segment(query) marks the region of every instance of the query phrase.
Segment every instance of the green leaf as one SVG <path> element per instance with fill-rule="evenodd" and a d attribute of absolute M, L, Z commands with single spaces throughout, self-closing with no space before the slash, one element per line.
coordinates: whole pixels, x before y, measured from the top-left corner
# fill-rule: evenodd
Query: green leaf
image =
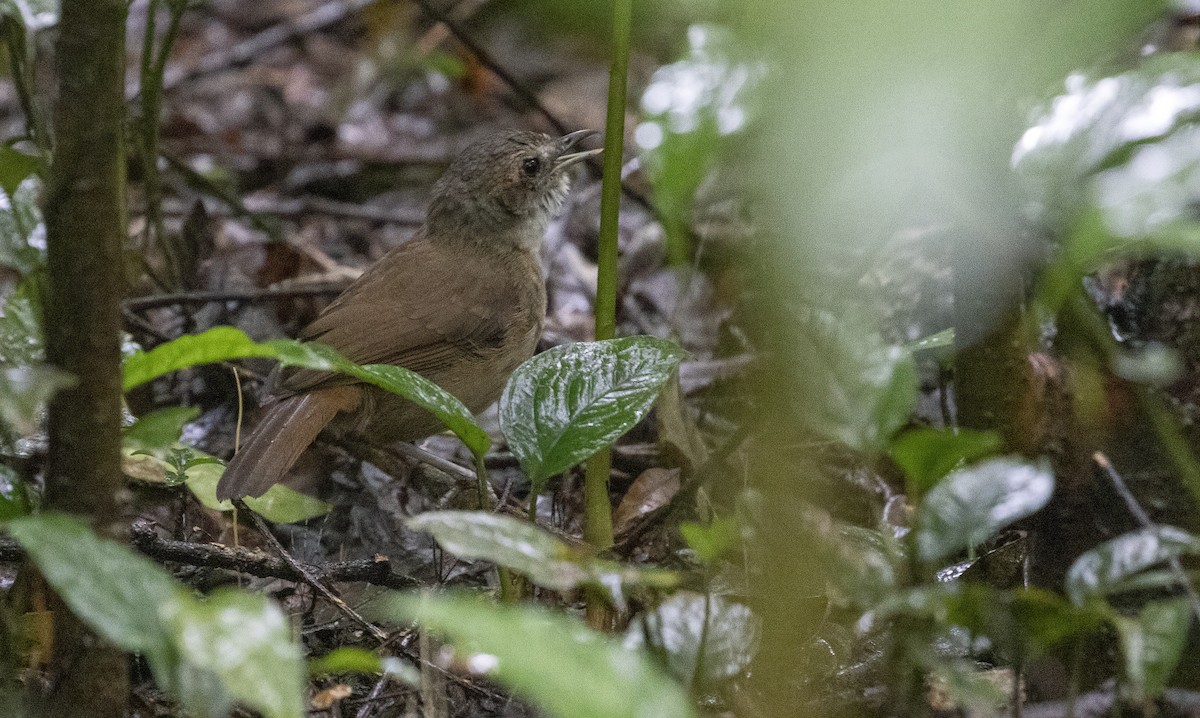
<path fill-rule="evenodd" d="M 641 614 L 626 630 L 626 646 L 641 647 L 648 637 L 653 649 L 665 655 L 668 666 L 677 679 L 690 683 L 695 677 L 705 681 L 719 681 L 734 677 L 746 669 L 757 652 L 760 636 L 760 623 L 747 606 L 720 596 L 712 596 L 679 590 L 649 612 Z"/>
<path fill-rule="evenodd" d="M 488 673 L 550 716 L 565 718 L 674 718 L 695 715 L 686 693 L 643 653 L 625 648 L 613 639 L 589 629 L 567 616 L 535 607 L 494 604 L 463 595 L 393 595 L 380 601 L 377 614 L 394 620 L 412 621 L 424 628 L 447 637 L 457 650 L 477 655 L 466 659 L 465 665 Z M 579 682 L 586 677 L 586 688 Z"/>
<path fill-rule="evenodd" d="M 18 183 L 15 188 L 0 195 L 0 264 L 10 267 L 22 275 L 28 275 L 45 264 L 46 232 L 39 205 L 42 184 L 35 176 Z"/>
<path fill-rule="evenodd" d="M 908 419 L 917 398 L 917 374 L 912 354 L 901 347 L 889 345 L 858 313 L 849 311 L 841 314 L 814 308 L 802 317 L 803 326 L 794 343 L 794 353 L 788 357 L 788 370 L 811 388 L 795 408 L 808 431 L 842 442 L 850 448 L 870 453 L 884 449 L 887 441 Z"/>
<path fill-rule="evenodd" d="M 1048 464 L 1030 464 L 1020 459 L 998 458 L 959 470 L 949 475 L 929 491 L 919 508 L 915 540 L 919 556 L 922 561 L 935 561 L 962 549 L 982 543 L 1000 529 L 1039 510 L 1048 502 L 1055 484 Z"/>
<path fill-rule="evenodd" d="M 50 365 L 38 364 L 32 365 L 0 368 L 0 419 L 22 436 L 30 436 L 38 431 L 41 411 L 47 402 L 61 389 L 72 387 L 77 383 L 75 377 Z"/>
<path fill-rule="evenodd" d="M 21 543 L 47 580 L 75 614 L 108 641 L 131 651 L 160 657 L 170 654 L 157 612 L 146 608 L 177 601 L 184 592 L 162 569 L 147 559 L 113 542 L 99 539 L 85 526 L 75 519 L 64 515 L 47 513 L 13 520 L 8 526 L 13 537 Z"/>
<path fill-rule="evenodd" d="M 0 364 L 20 366 L 29 366 L 41 363 L 43 358 L 42 308 L 41 293 L 42 280 L 40 274 L 33 274 L 22 281 L 6 300 L 0 322 Z"/>
<path fill-rule="evenodd" d="M 126 445 L 141 449 L 174 447 L 179 441 L 184 425 L 193 420 L 201 413 L 199 407 L 167 407 L 144 415 L 124 430 L 124 440 Z"/>
<path fill-rule="evenodd" d="M 31 508 L 25 482 L 15 469 L 5 464 L 0 464 L 0 523 L 29 514 Z"/>
<path fill-rule="evenodd" d="M 551 477 L 581 462 L 612 443 L 644 417 L 684 355 L 676 345 L 657 338 L 642 336 L 595 342 L 585 342 L 556 347 L 525 362 L 511 376 L 500 400 L 500 424 L 510 447 L 537 490 Z"/>
<path fill-rule="evenodd" d="M 319 676 L 323 675 L 355 673 L 386 674 L 412 687 L 418 687 L 420 683 L 420 671 L 410 664 L 392 656 L 381 657 L 374 652 L 363 648 L 343 646 L 334 650 L 318 659 L 311 660 L 309 668 L 311 674 Z"/>
<path fill-rule="evenodd" d="M 1125 666 L 1125 675 L 1135 701 L 1141 703 L 1159 697 L 1165 689 L 1178 664 L 1186 642 L 1192 619 L 1191 607 L 1187 598 L 1147 603 L 1137 619 L 1116 616 L 1114 624 L 1120 637 Z"/>
<path fill-rule="evenodd" d="M 960 429 L 957 433 L 929 428 L 922 428 L 902 433 L 891 442 L 890 455 L 904 471 L 910 481 L 909 486 L 918 494 L 924 493 L 940 479 L 961 466 L 999 451 L 1002 445 L 1002 439 L 997 433 Z"/>
<path fill-rule="evenodd" d="M 38 157 L 24 153 L 7 145 L 0 145 L 0 188 L 8 197 L 12 197 L 17 191 L 21 183 L 41 168 L 41 162 Z"/>
<path fill-rule="evenodd" d="M 584 549 L 575 549 L 530 522 L 490 512 L 474 511 L 438 511 L 423 513 L 408 520 L 407 525 L 410 529 L 430 533 L 446 551 L 468 560 L 486 560 L 511 569 L 526 576 L 535 584 L 553 590 L 570 590 L 586 584 L 603 589 L 618 606 L 624 605 L 622 587 L 630 585 L 649 585 L 665 589 L 679 582 L 674 573 L 626 566 L 592 556 Z"/>
<path fill-rule="evenodd" d="M 332 506 L 326 502 L 296 491 L 282 484 L 275 484 L 261 497 L 244 499 L 247 506 L 271 523 L 298 523 L 327 514 L 332 510 Z M 188 469 L 187 487 L 206 508 L 224 512 L 233 510 L 232 502 L 216 500 L 216 486 L 224 470 L 222 465 L 199 465 Z"/>
<path fill-rule="evenodd" d="M 1084 604 L 1090 597 L 1100 596 L 1117 589 L 1123 581 L 1154 565 L 1182 555 L 1200 555 L 1200 538 L 1172 526 L 1157 526 L 1121 535 L 1087 552 L 1078 558 L 1068 571 L 1064 584 L 1066 595 L 1077 604 Z"/>
<path fill-rule="evenodd" d="M 701 561 L 713 562 L 740 544 L 741 538 L 741 523 L 734 515 L 715 519 L 708 524 L 701 524 L 697 522 L 685 521 L 679 525 L 680 532 L 687 544 Z"/>
<path fill-rule="evenodd" d="M 912 341 L 905 345 L 906 350 L 914 353 L 924 351 L 929 351 L 947 349 L 953 349 L 955 342 L 955 328 L 951 327 L 935 333 Z"/>
<path fill-rule="evenodd" d="M 165 604 L 163 620 L 182 659 L 190 671 L 196 670 L 216 676 L 223 688 L 235 698 L 270 718 L 290 718 L 304 715 L 303 699 L 306 677 L 301 652 L 292 637 L 292 626 L 278 606 L 261 595 L 227 589 L 217 589 L 203 601 L 192 600 Z"/>
<path fill-rule="evenodd" d="M 474 454 L 483 454 L 490 446 L 490 438 L 475 422 L 469 410 L 456 398 L 429 380 L 404 368 L 390 365 L 355 365 L 331 348 L 317 343 L 303 343 L 291 340 L 278 340 L 257 344 L 241 331 L 231 327 L 216 327 L 200 334 L 185 336 L 159 346 L 148 352 L 136 353 L 125 360 L 123 386 L 126 391 L 168 373 L 197 365 L 254 357 L 276 359 L 286 366 L 294 366 L 320 371 L 332 371 L 344 373 L 402 396 L 431 412 L 462 440 Z"/>

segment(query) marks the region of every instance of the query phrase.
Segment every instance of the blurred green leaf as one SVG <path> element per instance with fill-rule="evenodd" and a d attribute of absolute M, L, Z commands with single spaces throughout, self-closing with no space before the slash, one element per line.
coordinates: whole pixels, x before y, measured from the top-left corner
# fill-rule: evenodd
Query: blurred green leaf
<path fill-rule="evenodd" d="M 1048 464 L 1031 464 L 1015 458 L 998 458 L 959 470 L 947 476 L 927 493 L 918 510 L 915 542 L 921 561 L 935 561 L 962 549 L 983 543 L 1000 529 L 1039 510 L 1048 502 L 1053 491 L 1054 479 Z"/>
<path fill-rule="evenodd" d="M 734 677 L 746 669 L 756 653 L 760 638 L 760 624 L 747 606 L 720 596 L 714 596 L 679 590 L 650 611 L 640 614 L 626 630 L 625 646 L 632 648 L 642 648 L 649 640 L 649 647 L 664 656 L 668 667 L 677 679 L 687 684 L 698 678 L 702 682 L 720 681 Z"/>
<path fill-rule="evenodd" d="M 0 265 L 8 266 L 23 275 L 27 275 L 43 265 L 45 260 L 46 232 L 39 205 L 42 185 L 37 177 L 21 180 L 12 190 L 6 189 L 0 196 Z M 0 182 L 5 179 L 0 173 Z"/>
<path fill-rule="evenodd" d="M 679 528 L 681 535 L 700 561 L 710 562 L 715 561 L 739 545 L 741 540 L 741 523 L 735 516 L 718 517 L 707 524 L 689 521 L 681 522 Z"/>
<path fill-rule="evenodd" d="M 583 342 L 556 347 L 523 363 L 511 376 L 500 399 L 499 422 L 510 447 L 535 487 L 538 492 L 547 479 L 596 454 L 642 420 L 684 355 L 672 342 L 645 336 L 594 342 Z"/>
<path fill-rule="evenodd" d="M 1114 624 L 1120 637 L 1125 666 L 1125 676 L 1135 701 L 1140 703 L 1160 697 L 1177 666 L 1187 639 L 1192 619 L 1192 610 L 1187 598 L 1152 602 L 1145 605 L 1137 618 L 1115 617 Z"/>
<path fill-rule="evenodd" d="M 650 585 L 661 588 L 673 586 L 678 580 L 673 573 L 626 566 L 594 557 L 583 547 L 576 549 L 530 522 L 494 513 L 478 511 L 434 511 L 420 514 L 408 520 L 407 525 L 410 529 L 430 533 L 445 550 L 467 560 L 486 560 L 511 569 L 528 577 L 534 584 L 554 590 L 570 590 L 587 584 L 604 590 L 619 607 L 623 605 L 623 587 L 635 585 Z"/>
<path fill-rule="evenodd" d="M 39 272 L 25 278 L 6 299 L 0 322 L 0 363 L 18 366 L 30 366 L 41 363 L 43 355 L 42 308 L 42 279 Z"/>
<path fill-rule="evenodd" d="M 1115 589 L 1125 580 L 1158 563 L 1184 555 L 1200 555 L 1200 538 L 1172 526 L 1158 526 L 1125 534 L 1102 544 L 1079 557 L 1071 566 L 1064 581 L 1064 589 L 1069 598 L 1077 604 L 1083 604 L 1091 597 L 1103 595 Z"/>
<path fill-rule="evenodd" d="M 78 381 L 73 376 L 51 365 L 40 364 L 0 368 L 0 419 L 22 436 L 28 436 L 38 432 L 41 410 L 59 389 L 74 387 Z"/>
<path fill-rule="evenodd" d="M 168 407 L 151 412 L 143 416 L 124 430 L 124 440 L 126 445 L 141 449 L 170 447 L 176 445 L 180 438 L 184 425 L 193 420 L 201 413 L 199 407 Z"/>
<path fill-rule="evenodd" d="M 997 433 L 960 429 L 956 432 L 928 428 L 920 428 L 899 434 L 891 443 L 890 455 L 901 468 L 910 481 L 909 486 L 918 494 L 922 494 L 950 472 L 976 460 L 997 453 L 1002 448 L 1002 439 Z"/>
<path fill-rule="evenodd" d="M 21 183 L 40 169 L 41 163 L 40 158 L 25 153 L 6 145 L 0 145 L 0 187 L 10 199 L 16 193 Z"/>
<path fill-rule="evenodd" d="M 314 675 L 324 675 L 353 673 L 386 674 L 411 687 L 420 687 L 420 671 L 410 664 L 392 656 L 382 657 L 372 651 L 358 647 L 342 646 L 323 656 L 310 662 L 310 673 Z"/>
<path fill-rule="evenodd" d="M 956 333 L 955 329 L 951 327 L 927 336 L 912 341 L 905 345 L 905 348 L 911 352 L 930 351 L 948 349 L 954 349 Z"/>
<path fill-rule="evenodd" d="M 193 366 L 237 359 L 256 357 L 276 359 L 286 366 L 295 366 L 313 370 L 344 373 L 402 396 L 431 412 L 462 440 L 473 453 L 480 454 L 490 448 L 490 438 L 475 422 L 469 410 L 456 398 L 427 379 L 404 368 L 388 365 L 355 365 L 328 346 L 283 339 L 257 344 L 241 331 L 230 327 L 216 327 L 200 334 L 185 336 L 159 346 L 148 352 L 137 353 L 125 360 L 123 386 L 126 391 L 168 373 Z"/>
<path fill-rule="evenodd" d="M 306 678 L 301 652 L 292 635 L 292 626 L 280 608 L 262 595 L 222 588 L 213 592 L 203 601 L 191 600 L 165 603 L 162 608 L 163 620 L 182 661 L 189 673 L 198 671 L 216 676 L 224 690 L 241 702 L 257 710 L 269 718 L 294 718 L 305 714 L 303 700 Z"/>
<path fill-rule="evenodd" d="M 29 514 L 31 508 L 25 482 L 15 469 L 4 464 L 0 464 L 0 523 Z"/>
<path fill-rule="evenodd" d="M 590 630 L 572 618 L 532 606 L 499 605 L 463 595 L 393 595 L 380 601 L 375 613 L 393 620 L 411 621 L 430 631 L 443 635 L 462 653 L 468 667 L 491 676 L 551 716 L 563 718 L 674 718 L 695 715 L 686 693 L 643 653 L 625 648 L 610 637 Z M 580 677 L 586 677 L 586 689 L 581 688 Z"/>

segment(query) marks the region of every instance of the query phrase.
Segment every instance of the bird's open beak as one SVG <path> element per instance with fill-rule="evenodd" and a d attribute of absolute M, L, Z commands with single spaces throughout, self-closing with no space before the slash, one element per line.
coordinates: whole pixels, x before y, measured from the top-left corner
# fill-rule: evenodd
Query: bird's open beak
<path fill-rule="evenodd" d="M 569 151 L 584 140 L 599 135 L 597 131 L 588 129 L 572 132 L 560 138 L 561 153 L 554 163 L 554 170 L 560 171 L 578 163 L 600 154 L 603 148 L 573 152 Z"/>

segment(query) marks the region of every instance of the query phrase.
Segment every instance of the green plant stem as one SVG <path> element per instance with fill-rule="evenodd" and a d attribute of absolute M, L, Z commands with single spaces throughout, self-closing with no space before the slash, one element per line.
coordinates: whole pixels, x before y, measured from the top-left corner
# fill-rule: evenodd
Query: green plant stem
<path fill-rule="evenodd" d="M 477 479 L 478 503 L 480 511 L 490 511 L 494 508 L 489 500 L 490 495 L 488 474 L 482 452 L 473 452 L 474 466 Z M 506 567 L 497 566 L 499 592 L 501 600 L 505 602 L 519 601 L 523 593 L 519 579 Z"/>
<path fill-rule="evenodd" d="M 600 232 L 598 246 L 598 275 L 595 308 L 595 339 L 601 340 L 614 338 L 616 325 L 616 310 L 618 226 L 621 191 L 620 183 L 624 144 L 624 125 L 631 29 L 632 0 L 615 0 L 613 14 L 612 56 L 608 96 L 601 199 Z M 596 549 L 603 550 L 611 547 L 613 541 L 611 515 L 607 486 L 611 465 L 611 454 L 606 448 L 588 460 L 586 467 L 585 490 L 585 539 Z"/>

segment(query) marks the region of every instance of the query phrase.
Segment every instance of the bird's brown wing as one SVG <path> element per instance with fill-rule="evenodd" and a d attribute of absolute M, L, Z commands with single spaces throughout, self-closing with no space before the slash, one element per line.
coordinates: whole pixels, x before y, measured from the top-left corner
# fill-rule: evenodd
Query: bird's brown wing
<path fill-rule="evenodd" d="M 507 319 L 499 309 L 512 304 L 513 285 L 501 267 L 465 268 L 459 252 L 418 237 L 380 259 L 303 331 L 302 338 L 327 344 L 358 364 L 386 363 L 402 366 L 436 380 L 440 370 L 468 356 L 476 355 L 503 343 Z M 350 377 L 309 370 L 285 373 L 281 387 L 286 392 L 298 392 L 355 381 Z"/>

